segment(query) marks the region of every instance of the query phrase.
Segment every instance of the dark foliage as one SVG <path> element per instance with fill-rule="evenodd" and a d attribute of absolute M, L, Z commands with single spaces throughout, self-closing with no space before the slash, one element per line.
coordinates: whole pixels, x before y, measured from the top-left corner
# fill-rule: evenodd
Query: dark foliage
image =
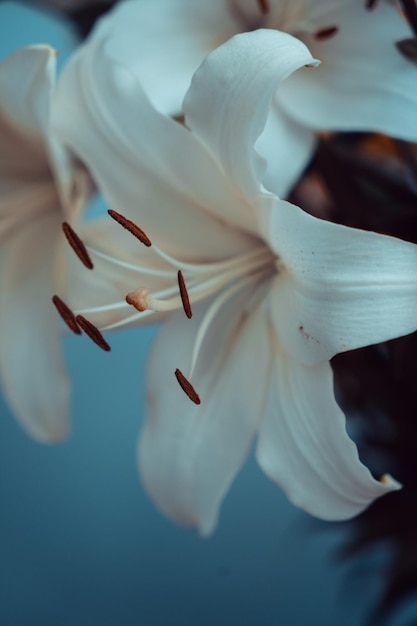
<path fill-rule="evenodd" d="M 70 3 L 66 7 L 65 1 L 59 0 L 21 0 L 32 6 L 35 5 L 39 8 L 43 9 L 66 16 L 73 24 L 77 33 L 81 40 L 85 38 L 93 28 L 97 20 L 116 4 L 118 0 L 79 0 L 79 2 Z"/>
<path fill-rule="evenodd" d="M 68 12 L 68 16 L 75 26 L 77 32 L 81 39 L 85 38 L 93 28 L 96 21 L 110 9 L 118 0 L 114 0 L 112 1 L 96 2 L 93 4 L 86 6 L 81 6 L 72 11 Z"/>
<path fill-rule="evenodd" d="M 336 356 L 332 363 L 341 404 L 348 414 L 355 416 L 359 432 L 359 445 L 361 458 L 378 477 L 387 470 L 403 484 L 403 489 L 378 500 L 363 514 L 351 523 L 354 538 L 344 554 L 349 555 L 380 543 L 392 545 L 393 553 L 383 594 L 371 620 L 372 624 L 382 625 L 397 606 L 417 589 L 417 332 L 406 337 Z M 312 162 L 305 175 L 303 184 L 310 179 L 322 187 L 321 193 L 326 199 L 326 218 L 355 227 L 377 231 L 417 243 L 417 151 L 415 146 L 376 135 L 344 134 L 322 139 Z M 302 204 L 306 202 L 306 191 L 301 194 L 299 185 L 293 192 L 292 199 Z"/>

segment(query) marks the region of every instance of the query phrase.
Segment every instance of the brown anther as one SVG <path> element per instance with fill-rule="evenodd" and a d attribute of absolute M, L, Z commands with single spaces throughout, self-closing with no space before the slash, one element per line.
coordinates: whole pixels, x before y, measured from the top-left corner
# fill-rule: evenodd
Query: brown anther
<path fill-rule="evenodd" d="M 268 0 L 257 0 L 258 5 L 260 10 L 263 14 L 267 14 L 269 11 L 269 4 Z"/>
<path fill-rule="evenodd" d="M 110 346 L 105 340 L 101 333 L 91 322 L 81 315 L 77 315 L 76 320 L 79 325 L 83 331 L 87 334 L 92 341 L 102 349 L 107 352 L 111 350 Z"/>
<path fill-rule="evenodd" d="M 111 209 L 107 211 L 109 215 L 124 228 L 130 232 L 134 236 L 142 243 L 149 248 L 152 244 L 151 241 L 142 229 L 141 229 L 133 222 L 117 212 Z"/>
<path fill-rule="evenodd" d="M 365 4 L 365 8 L 368 10 L 371 10 L 375 8 L 377 4 L 378 0 L 366 0 Z"/>
<path fill-rule="evenodd" d="M 192 315 L 192 311 L 188 293 L 182 272 L 179 269 L 178 274 L 178 282 L 180 294 L 183 306 L 184 311 L 188 319 L 191 319 Z"/>
<path fill-rule="evenodd" d="M 320 29 L 313 34 L 314 38 L 319 41 L 324 41 L 329 39 L 336 35 L 339 31 L 339 27 L 334 25 L 335 26 L 330 26 Z"/>
<path fill-rule="evenodd" d="M 59 314 L 70 330 L 74 333 L 79 335 L 81 334 L 81 330 L 77 322 L 74 314 L 68 306 L 56 295 L 52 296 L 52 301 L 56 308 Z"/>
<path fill-rule="evenodd" d="M 198 405 L 202 403 L 199 396 L 196 392 L 194 388 L 191 384 L 185 377 L 178 368 L 175 371 L 175 375 L 178 382 L 182 389 L 192 402 Z"/>
<path fill-rule="evenodd" d="M 69 244 L 84 266 L 91 270 L 95 267 L 94 266 L 85 245 L 70 225 L 69 223 L 63 221 L 62 225 L 62 229 Z"/>

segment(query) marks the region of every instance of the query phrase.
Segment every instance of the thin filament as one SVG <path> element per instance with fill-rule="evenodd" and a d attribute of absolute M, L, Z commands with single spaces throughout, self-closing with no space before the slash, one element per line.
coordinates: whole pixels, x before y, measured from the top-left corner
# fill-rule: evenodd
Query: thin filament
<path fill-rule="evenodd" d="M 203 341 L 209 327 L 214 318 L 222 306 L 236 293 L 244 286 L 266 275 L 265 269 L 261 269 L 250 276 L 246 276 L 232 285 L 218 296 L 211 305 L 205 314 L 203 319 L 199 327 L 194 343 L 191 361 L 190 372 L 188 378 L 191 379 L 193 375 Z"/>

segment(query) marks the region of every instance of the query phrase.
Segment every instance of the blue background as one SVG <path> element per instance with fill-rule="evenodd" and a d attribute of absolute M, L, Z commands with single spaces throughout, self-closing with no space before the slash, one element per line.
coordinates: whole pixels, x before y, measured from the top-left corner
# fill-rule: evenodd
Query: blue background
<path fill-rule="evenodd" d="M 347 538 L 346 526 L 316 522 L 291 506 L 277 488 L 262 475 L 252 458 L 241 473 L 224 504 L 219 527 L 212 538 L 203 541 L 196 533 L 173 526 L 153 506 L 140 486 L 135 463 L 135 447 L 142 416 L 145 360 L 157 328 L 124 331 L 110 336 L 113 351 L 107 355 L 83 338 L 66 338 L 65 347 L 67 362 L 73 381 L 73 432 L 69 441 L 56 447 L 43 446 L 30 440 L 18 427 L 0 396 L 0 626 L 157 626 L 161 625 L 318 626 L 359 626 L 363 623 L 380 587 L 387 554 L 381 551 L 349 561 L 338 561 L 336 551 Z M 35 43 L 49 43 L 59 49 L 62 64 L 76 41 L 66 25 L 26 6 L 5 2 L 0 4 L 0 57 L 20 46 Z M 408 624 L 405 613 L 394 622 L 400 626 Z"/>

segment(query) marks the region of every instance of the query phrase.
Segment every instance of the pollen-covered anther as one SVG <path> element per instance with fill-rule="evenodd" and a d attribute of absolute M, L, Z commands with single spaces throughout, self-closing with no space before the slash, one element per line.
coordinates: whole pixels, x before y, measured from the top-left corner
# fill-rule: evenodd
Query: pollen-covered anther
<path fill-rule="evenodd" d="M 57 311 L 70 330 L 76 334 L 81 335 L 81 330 L 72 311 L 59 296 L 55 295 L 52 297 L 52 301 Z"/>
<path fill-rule="evenodd" d="M 90 339 L 104 351 L 109 352 L 111 348 L 102 335 L 98 328 L 94 325 L 82 315 L 77 315 L 76 320 L 79 325 L 84 332 Z"/>
<path fill-rule="evenodd" d="M 178 368 L 175 371 L 175 375 L 178 382 L 181 388 L 191 401 L 200 406 L 201 401 L 199 396 L 191 384 Z"/>
<path fill-rule="evenodd" d="M 148 299 L 150 295 L 148 289 L 143 286 L 135 291 L 127 294 L 126 298 L 126 302 L 140 312 L 146 311 L 149 307 Z"/>
<path fill-rule="evenodd" d="M 313 36 L 316 40 L 321 41 L 325 41 L 335 36 L 339 31 L 339 27 L 335 25 L 325 27 L 318 30 L 313 34 Z"/>
<path fill-rule="evenodd" d="M 109 216 L 113 219 L 134 236 L 142 243 L 147 247 L 151 247 L 152 243 L 146 233 L 133 222 L 114 210 L 110 209 L 108 212 Z"/>
<path fill-rule="evenodd" d="M 268 0 L 257 0 L 258 5 L 260 10 L 263 14 L 267 14 L 269 11 L 269 4 Z"/>
<path fill-rule="evenodd" d="M 179 289 L 184 311 L 188 319 L 191 319 L 192 315 L 192 311 L 188 293 L 183 275 L 180 269 L 177 274 Z"/>
<path fill-rule="evenodd" d="M 80 238 L 75 232 L 68 222 L 62 222 L 62 229 L 67 240 L 69 244 L 73 250 L 84 266 L 91 270 L 95 267 L 90 257 L 86 247 Z"/>

